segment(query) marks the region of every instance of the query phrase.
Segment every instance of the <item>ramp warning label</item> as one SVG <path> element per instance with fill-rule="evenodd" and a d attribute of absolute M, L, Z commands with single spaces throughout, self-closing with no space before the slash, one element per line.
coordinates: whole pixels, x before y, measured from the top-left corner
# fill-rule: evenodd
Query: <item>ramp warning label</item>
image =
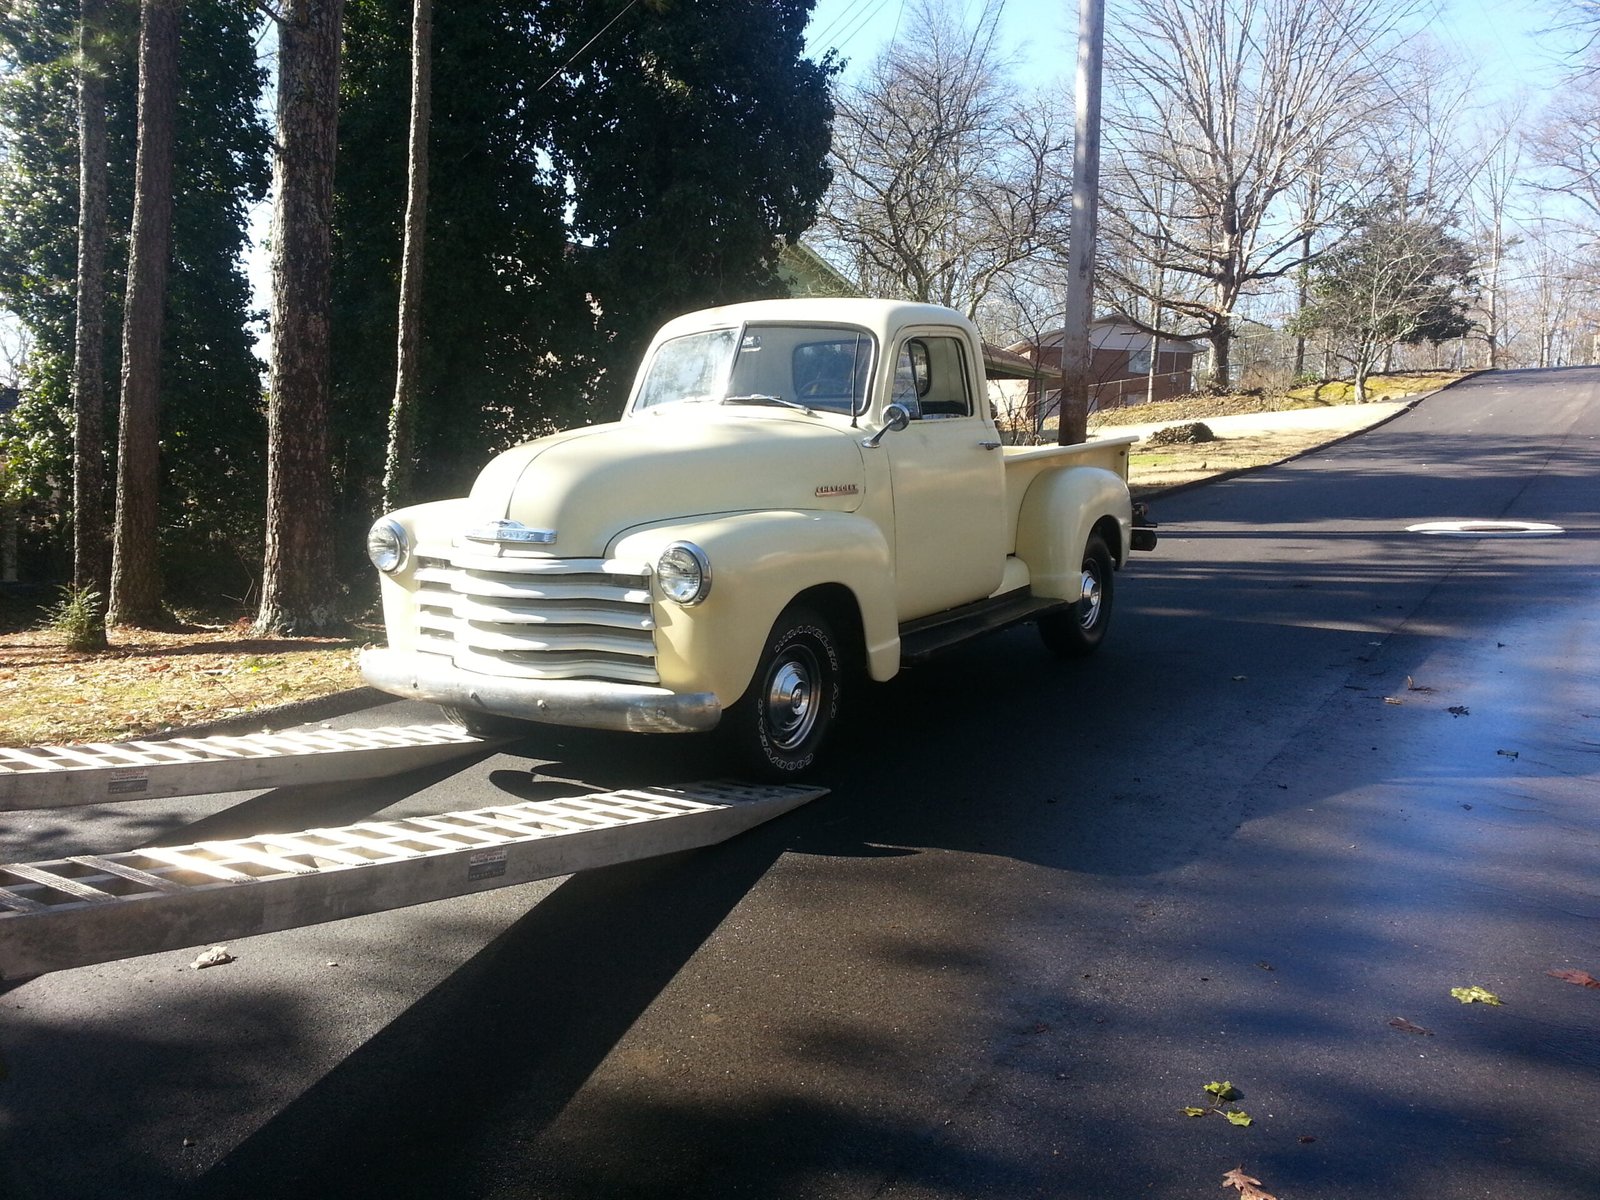
<path fill-rule="evenodd" d="M 468 861 L 468 881 L 472 882 L 502 876 L 506 873 L 507 863 L 507 850 L 503 848 L 476 851 L 471 854 Z"/>

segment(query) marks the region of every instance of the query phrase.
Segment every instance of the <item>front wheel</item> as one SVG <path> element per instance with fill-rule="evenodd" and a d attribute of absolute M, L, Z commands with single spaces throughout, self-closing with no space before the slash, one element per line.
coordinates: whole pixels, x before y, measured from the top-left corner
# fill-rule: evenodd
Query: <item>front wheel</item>
<path fill-rule="evenodd" d="M 765 643 L 760 661 L 746 694 L 725 713 L 721 726 L 735 753 L 765 778 L 793 779 L 812 766 L 839 708 L 843 676 L 839 646 L 829 623 L 812 610 L 797 606 L 782 612 Z"/>
<path fill-rule="evenodd" d="M 1074 603 L 1038 618 L 1038 626 L 1042 639 L 1051 651 L 1061 657 L 1084 657 L 1097 650 L 1104 638 L 1111 617 L 1114 588 L 1113 561 L 1104 539 L 1098 534 L 1092 534 L 1086 542 L 1082 563 L 1080 596 Z"/>

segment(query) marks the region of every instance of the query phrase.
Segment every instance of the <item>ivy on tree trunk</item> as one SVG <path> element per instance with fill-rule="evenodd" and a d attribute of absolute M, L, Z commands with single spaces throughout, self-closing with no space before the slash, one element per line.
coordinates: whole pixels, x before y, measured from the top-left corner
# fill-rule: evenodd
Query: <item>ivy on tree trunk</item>
<path fill-rule="evenodd" d="M 401 507 L 410 497 L 413 449 L 420 376 L 420 352 L 429 164 L 428 145 L 431 109 L 432 0 L 414 0 L 412 31 L 412 81 L 407 193 L 401 266 L 395 391 L 390 412 L 387 455 L 383 486 L 385 508 Z"/>

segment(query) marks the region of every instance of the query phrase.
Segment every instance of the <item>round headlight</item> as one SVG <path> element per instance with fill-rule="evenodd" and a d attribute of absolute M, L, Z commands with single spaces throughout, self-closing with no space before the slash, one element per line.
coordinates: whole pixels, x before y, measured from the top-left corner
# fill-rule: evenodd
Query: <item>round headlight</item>
<path fill-rule="evenodd" d="M 664 595 L 683 605 L 697 604 L 705 599 L 711 589 L 711 572 L 708 558 L 700 548 L 689 542 L 676 542 L 666 548 L 657 565 L 657 578 Z"/>
<path fill-rule="evenodd" d="M 367 537 L 367 552 L 370 560 L 381 572 L 393 574 L 405 566 L 409 552 L 408 538 L 403 527 L 393 519 L 385 517 L 378 520 L 371 528 Z"/>

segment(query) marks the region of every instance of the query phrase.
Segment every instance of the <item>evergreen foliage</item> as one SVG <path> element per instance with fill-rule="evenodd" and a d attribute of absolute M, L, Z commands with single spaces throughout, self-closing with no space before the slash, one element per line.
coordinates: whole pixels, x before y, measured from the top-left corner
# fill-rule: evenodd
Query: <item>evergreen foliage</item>
<path fill-rule="evenodd" d="M 1353 213 L 1353 233 L 1324 256 L 1313 268 L 1310 299 L 1295 322 L 1296 329 L 1326 334 L 1334 350 L 1354 367 L 1357 402 L 1365 402 L 1365 380 L 1388 349 L 1400 344 L 1438 343 L 1465 335 L 1473 327 L 1466 310 L 1477 289 L 1471 249 L 1451 232 L 1448 219 L 1426 211 L 1427 196 L 1377 202 Z"/>
<path fill-rule="evenodd" d="M 530 436 L 617 415 L 645 341 L 661 320 L 696 307 L 781 293 L 776 249 L 810 225 L 827 185 L 833 63 L 803 57 L 810 0 L 463 0 L 435 9 L 430 192 L 415 493 L 422 499 L 463 493 L 489 454 Z M 190 0 L 184 5 L 173 243 L 162 373 L 162 536 L 169 580 L 217 588 L 217 568 L 232 569 L 223 589 L 242 596 L 257 574 L 263 535 L 266 440 L 260 364 L 252 352 L 248 287 L 240 262 L 248 210 L 269 184 L 269 134 L 256 107 L 264 76 L 255 61 L 261 9 L 245 0 Z M 65 577 L 70 527 L 71 381 L 77 205 L 75 0 L 0 7 L 0 305 L 20 316 L 35 338 L 23 403 L 0 432 L 10 492 L 24 502 L 28 529 L 50 554 L 28 571 Z M 410 3 L 406 0 L 346 0 L 335 221 L 333 469 L 340 575 L 365 579 L 360 537 L 378 506 L 388 406 L 393 391 L 399 266 L 405 198 Z M 107 77 L 109 221 L 106 321 L 107 445 L 113 445 L 134 155 L 137 3 L 111 0 Z"/>
<path fill-rule="evenodd" d="M 268 181 L 268 131 L 254 107 L 264 78 L 255 58 L 256 9 L 244 0 L 191 0 L 184 6 L 179 57 L 180 95 L 175 158 L 173 240 L 162 362 L 162 537 L 171 577 L 199 586 L 202 574 L 231 568 L 223 585 L 246 589 L 259 551 L 264 485 L 264 432 L 257 361 L 249 329 L 249 288 L 239 258 L 246 242 L 246 208 L 264 196 Z M 71 482 L 71 381 L 78 182 L 74 44 L 77 4 L 48 0 L 15 10 L 0 32 L 5 60 L 0 65 L 0 302 L 20 317 L 36 338 L 23 401 L 0 434 L 9 490 L 24 502 L 25 518 L 48 551 L 40 573 L 65 574 Z M 108 64 L 109 229 L 105 359 L 108 426 L 114 417 L 135 150 L 137 4 L 113 3 Z"/>
<path fill-rule="evenodd" d="M 812 0 L 655 0 L 635 6 L 587 50 L 578 50 L 624 7 L 620 0 L 547 0 L 536 4 L 465 0 L 435 8 L 431 160 L 416 491 L 423 498 L 464 493 L 488 454 L 529 436 L 618 414 L 644 342 L 663 319 L 697 307 L 782 293 L 776 273 L 776 246 L 809 226 L 826 186 L 832 64 L 804 59 L 803 33 Z M 359 534 L 375 511 L 393 377 L 401 229 L 405 201 L 409 6 L 404 0 L 348 0 L 342 98 L 335 281 L 335 424 L 343 522 Z"/>

